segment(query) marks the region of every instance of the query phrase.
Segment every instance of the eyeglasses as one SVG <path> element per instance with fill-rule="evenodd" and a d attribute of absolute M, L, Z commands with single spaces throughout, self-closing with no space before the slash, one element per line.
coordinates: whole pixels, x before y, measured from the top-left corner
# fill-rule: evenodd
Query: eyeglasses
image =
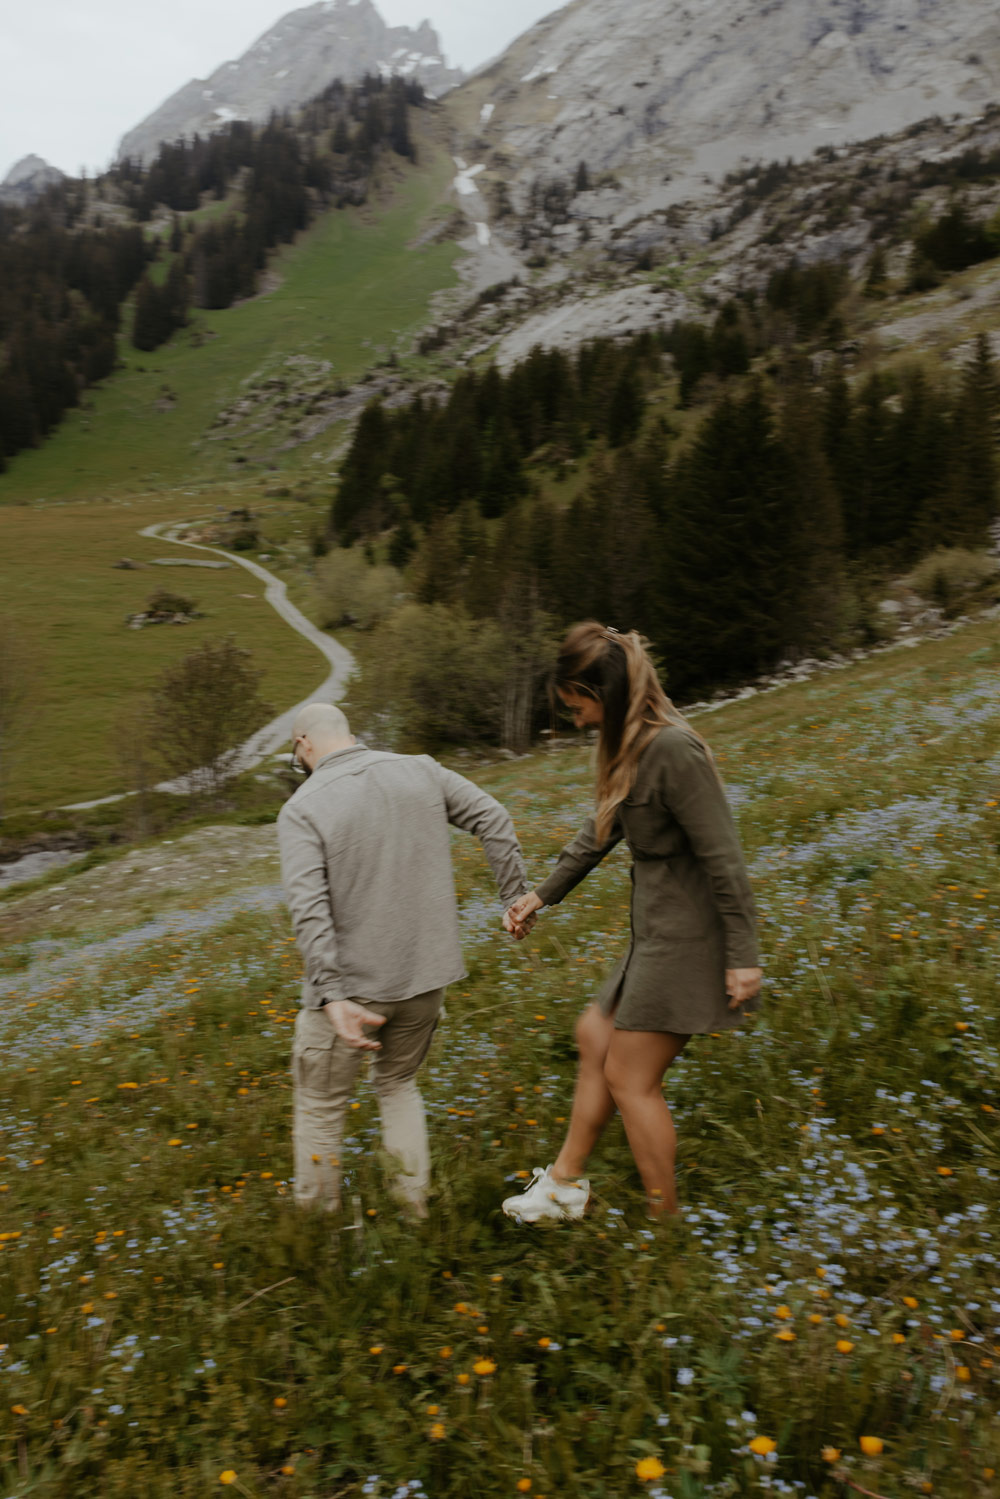
<path fill-rule="evenodd" d="M 307 777 L 311 772 L 309 768 L 298 758 L 297 747 L 299 741 L 302 736 L 295 736 L 291 742 L 291 750 L 289 766 L 292 772 L 297 775 L 303 777 Z"/>

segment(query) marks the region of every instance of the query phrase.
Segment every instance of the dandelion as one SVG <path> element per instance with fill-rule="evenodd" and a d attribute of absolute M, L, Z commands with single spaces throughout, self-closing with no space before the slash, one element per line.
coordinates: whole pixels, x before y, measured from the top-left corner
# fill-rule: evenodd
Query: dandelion
<path fill-rule="evenodd" d="M 655 1457 L 647 1457 L 638 1461 L 635 1468 L 636 1476 L 643 1482 L 655 1481 L 664 1476 L 666 1470 L 663 1464 Z"/>
<path fill-rule="evenodd" d="M 274 1398 L 273 1404 L 276 1409 L 283 1409 L 287 1407 L 288 1402 L 286 1397 L 279 1396 Z"/>
<path fill-rule="evenodd" d="M 786 1305 L 779 1305 L 775 1311 L 775 1316 L 782 1320 L 786 1320 L 792 1317 L 792 1310 Z"/>
<path fill-rule="evenodd" d="M 936 1168 L 938 1176 L 949 1177 L 954 1174 L 952 1168 L 945 1166 L 939 1166 Z"/>
<path fill-rule="evenodd" d="M 831 1464 L 839 1461 L 841 1454 L 841 1449 L 831 1446 L 824 1446 L 821 1451 L 821 1455 L 824 1461 Z"/>
<path fill-rule="evenodd" d="M 748 1445 L 751 1452 L 758 1456 L 765 1457 L 776 1451 L 777 1447 L 777 1443 L 769 1437 L 762 1435 L 758 1435 L 751 1439 Z"/>
<path fill-rule="evenodd" d="M 456 1376 L 457 1383 L 461 1386 L 468 1386 L 471 1377 L 468 1373 L 462 1372 Z"/>
<path fill-rule="evenodd" d="M 487 1358 L 483 1358 L 476 1361 L 473 1366 L 474 1372 L 481 1377 L 485 1377 L 491 1375 L 496 1371 L 497 1365 L 491 1360 Z"/>
<path fill-rule="evenodd" d="M 816 1313 L 809 1314 L 808 1321 L 814 1325 L 821 1325 L 825 1320 L 822 1314 Z"/>
<path fill-rule="evenodd" d="M 919 1301 L 915 1298 L 911 1296 L 904 1296 L 902 1299 L 905 1306 L 911 1310 L 916 1309 L 919 1305 Z"/>
<path fill-rule="evenodd" d="M 797 1341 L 797 1335 L 792 1329 L 783 1328 L 775 1334 L 776 1340 L 787 1342 Z"/>
<path fill-rule="evenodd" d="M 444 1346 L 439 1351 L 439 1358 L 446 1360 L 451 1358 L 453 1354 L 453 1349 L 449 1346 Z"/>
<path fill-rule="evenodd" d="M 392 1372 L 397 1375 L 400 1375 L 406 1372 L 408 1366 L 403 1362 L 393 1366 Z"/>
<path fill-rule="evenodd" d="M 378 1355 L 382 1353 L 383 1349 L 383 1345 L 374 1345 L 369 1348 L 369 1353 L 372 1355 Z"/>
<path fill-rule="evenodd" d="M 892 1341 L 896 1346 L 905 1343 L 906 1339 L 904 1334 L 897 1332 L 892 1335 Z"/>
<path fill-rule="evenodd" d="M 538 1345 L 540 1348 L 547 1349 L 550 1345 L 551 1339 L 547 1337 L 538 1338 Z"/>
<path fill-rule="evenodd" d="M 522 1478 L 517 1481 L 515 1488 L 516 1487 L 517 1492 L 526 1493 L 530 1492 L 532 1485 L 530 1478 Z"/>
<path fill-rule="evenodd" d="M 16 1404 L 11 1407 L 12 1413 L 19 1416 L 24 1416 L 28 1414 L 27 1408 L 22 1404 Z"/>
<path fill-rule="evenodd" d="M 952 1329 L 950 1332 L 950 1338 L 954 1341 L 961 1341 L 964 1339 L 965 1335 L 964 1331 L 960 1329 Z"/>
<path fill-rule="evenodd" d="M 839 1353 L 846 1354 L 850 1353 L 855 1346 L 852 1340 L 845 1339 L 839 1339 L 836 1343 L 836 1348 Z"/>
<path fill-rule="evenodd" d="M 844 1313 L 837 1313 L 833 1319 L 836 1325 L 841 1328 L 845 1328 L 849 1326 L 850 1319 Z"/>
<path fill-rule="evenodd" d="M 438 1441 L 444 1439 L 446 1434 L 446 1429 L 443 1423 L 439 1422 L 433 1422 L 429 1429 L 429 1436 L 431 1440 Z"/>
<path fill-rule="evenodd" d="M 225 1485 L 231 1485 L 237 1481 L 237 1475 L 234 1470 L 228 1469 L 219 1474 L 219 1482 Z"/>
<path fill-rule="evenodd" d="M 873 1457 L 881 1455 L 884 1449 L 884 1440 L 875 1436 L 861 1436 L 859 1445 L 862 1451 L 866 1456 Z"/>
<path fill-rule="evenodd" d="M 968 1366 L 960 1365 L 956 1367 L 956 1377 L 961 1382 L 968 1382 L 972 1379 L 971 1370 Z"/>

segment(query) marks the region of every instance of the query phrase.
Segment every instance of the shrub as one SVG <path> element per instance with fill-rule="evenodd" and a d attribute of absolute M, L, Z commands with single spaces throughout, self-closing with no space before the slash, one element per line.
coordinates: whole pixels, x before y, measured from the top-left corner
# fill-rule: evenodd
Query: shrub
<path fill-rule="evenodd" d="M 401 576 L 394 567 L 368 563 L 361 549 L 337 549 L 330 552 L 318 562 L 315 576 L 320 615 L 324 628 L 331 629 L 346 626 L 369 631 L 384 621 L 398 603 L 401 591 Z"/>
<path fill-rule="evenodd" d="M 191 777 L 191 790 L 218 792 L 226 781 L 237 772 L 244 741 L 268 720 L 273 709 L 259 696 L 261 674 L 249 652 L 237 646 L 232 637 L 208 642 L 163 672 L 153 692 L 150 711 L 155 733 L 155 753 L 171 775 Z"/>
<path fill-rule="evenodd" d="M 503 632 L 494 620 L 473 620 L 461 610 L 453 610 L 442 604 L 406 603 L 375 629 L 360 678 L 351 690 L 351 717 L 368 743 L 391 749 L 430 748 L 443 743 L 499 742 L 503 709 L 506 660 Z"/>
<path fill-rule="evenodd" d="M 960 601 L 970 597 L 996 578 L 999 564 L 989 554 L 956 547 L 952 548 L 940 548 L 921 560 L 908 576 L 907 583 L 917 594 L 949 612 Z"/>

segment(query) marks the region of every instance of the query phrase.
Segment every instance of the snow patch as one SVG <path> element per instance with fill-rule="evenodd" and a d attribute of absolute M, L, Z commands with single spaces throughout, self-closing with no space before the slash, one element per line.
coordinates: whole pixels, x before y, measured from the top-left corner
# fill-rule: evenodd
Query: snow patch
<path fill-rule="evenodd" d="M 247 117 L 228 106 L 221 106 L 216 108 L 213 112 L 220 123 L 227 123 L 233 121 L 242 120 Z"/>
<path fill-rule="evenodd" d="M 278 71 L 273 75 L 277 79 L 281 79 L 287 76 L 290 70 L 287 68 Z"/>
<path fill-rule="evenodd" d="M 526 83 L 531 82 L 554 73 L 558 70 L 556 65 L 546 65 L 544 60 L 522 77 L 521 82 Z"/>
<path fill-rule="evenodd" d="M 467 196 L 475 194 L 478 190 L 474 180 L 476 176 L 485 170 L 485 164 L 478 164 L 470 168 L 466 167 L 463 159 L 455 157 L 455 163 L 459 170 L 453 184 L 455 191 L 461 196 Z"/>
<path fill-rule="evenodd" d="M 495 111 L 496 105 L 491 102 L 483 105 L 480 114 L 480 124 L 488 124 Z"/>
<path fill-rule="evenodd" d="M 817 45 L 829 50 L 840 50 L 851 45 L 850 37 L 843 32 L 834 30 L 828 33 L 822 38 Z"/>
<path fill-rule="evenodd" d="M 475 226 L 478 244 L 483 247 L 488 247 L 491 243 L 492 236 L 489 226 L 484 222 L 477 221 Z"/>

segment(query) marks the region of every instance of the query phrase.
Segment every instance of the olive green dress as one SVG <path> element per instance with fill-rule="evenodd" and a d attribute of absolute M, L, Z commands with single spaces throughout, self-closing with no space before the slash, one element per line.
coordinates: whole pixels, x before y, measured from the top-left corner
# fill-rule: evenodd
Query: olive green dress
<path fill-rule="evenodd" d="M 643 751 L 633 792 L 620 806 L 607 841 L 597 841 L 593 817 L 562 851 L 553 872 L 536 890 L 545 905 L 558 904 L 624 837 L 633 856 L 629 947 L 598 994 L 597 1003 L 605 1015 L 614 1012 L 616 1029 L 684 1034 L 708 1033 L 739 1025 L 744 1013 L 758 1007 L 755 999 L 731 1011 L 725 989 L 725 970 L 758 966 L 756 912 L 737 833 L 724 790 L 705 746 L 689 728 L 672 724 L 664 727 Z"/>

